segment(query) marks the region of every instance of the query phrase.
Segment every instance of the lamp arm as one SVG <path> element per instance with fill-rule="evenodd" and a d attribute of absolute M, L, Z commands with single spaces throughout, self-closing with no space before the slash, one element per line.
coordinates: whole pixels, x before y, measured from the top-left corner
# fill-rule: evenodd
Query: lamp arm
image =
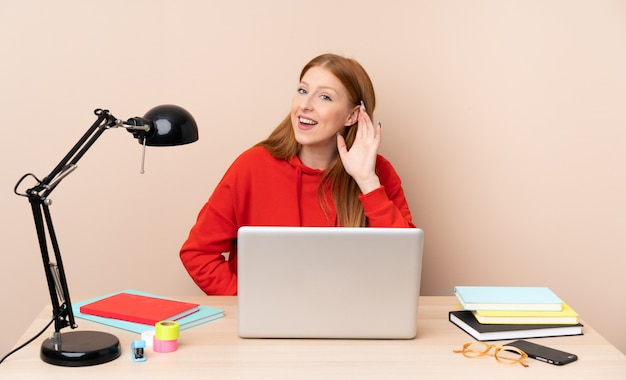
<path fill-rule="evenodd" d="M 70 326 L 73 328 L 77 327 L 72 310 L 70 297 L 62 261 L 48 206 L 45 202 L 41 202 L 31 196 L 30 201 L 41 254 L 53 311 L 55 323 L 55 331 L 59 332 L 62 328 Z M 48 249 L 48 236 L 53 250 L 56 263 L 50 260 L 50 255 Z"/>
<path fill-rule="evenodd" d="M 106 130 L 119 123 L 107 110 L 98 109 L 93 112 L 99 117 L 49 174 L 34 187 L 28 190 L 26 194 L 36 193 L 43 198 L 47 197 L 63 178 L 75 168 L 77 163 L 101 135 Z"/>
<path fill-rule="evenodd" d="M 94 112 L 98 117 L 94 123 L 56 166 L 51 173 L 33 187 L 27 190 L 25 194 L 19 194 L 28 197 L 31 204 L 32 211 L 49 292 L 55 321 L 55 333 L 65 327 L 77 328 L 75 320 L 62 259 L 49 208 L 51 201 L 47 198 L 60 182 L 64 178 L 76 168 L 76 164 L 96 141 L 107 129 L 121 125 L 120 121 L 116 119 L 106 110 L 99 109 Z M 50 258 L 49 246 L 51 246 L 54 256 L 54 262 Z"/>

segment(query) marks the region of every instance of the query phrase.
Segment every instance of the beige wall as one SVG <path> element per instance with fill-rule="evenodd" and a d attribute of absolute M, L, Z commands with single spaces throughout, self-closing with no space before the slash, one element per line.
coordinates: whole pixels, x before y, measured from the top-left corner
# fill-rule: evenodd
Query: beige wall
<path fill-rule="evenodd" d="M 16 180 L 26 171 L 45 176 L 94 120 L 94 108 L 107 108 L 120 119 L 141 115 L 154 105 L 172 103 L 186 107 L 200 124 L 200 142 L 183 148 L 148 149 L 146 174 L 139 175 L 140 146 L 123 131 L 108 131 L 54 193 L 52 210 L 74 298 L 131 288 L 170 295 L 200 294 L 178 261 L 178 250 L 202 205 L 234 156 L 266 135 L 287 112 L 301 66 L 316 54 L 329 51 L 355 57 L 370 71 L 379 97 L 376 119 L 383 122 L 383 154 L 393 162 L 402 177 L 416 223 L 426 231 L 423 295 L 449 294 L 454 285 L 549 285 L 607 338 L 626 352 L 624 291 L 626 203 L 626 1 L 336 1 L 138 1 L 46 1 L 0 0 L 0 141 L 0 256 L 1 319 L 0 352 L 6 352 L 17 340 L 21 331 L 48 300 L 28 201 L 11 193 Z"/>

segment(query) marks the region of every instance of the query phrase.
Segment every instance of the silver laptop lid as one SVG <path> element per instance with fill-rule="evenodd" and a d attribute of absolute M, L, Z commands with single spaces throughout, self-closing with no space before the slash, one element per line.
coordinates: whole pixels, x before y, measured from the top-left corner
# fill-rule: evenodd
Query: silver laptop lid
<path fill-rule="evenodd" d="M 417 312 L 420 286 L 423 237 L 423 230 L 412 228 L 345 228 L 323 227 L 242 227 L 238 234 L 238 336 L 249 338 L 317 338 L 410 339 L 416 336 Z"/>

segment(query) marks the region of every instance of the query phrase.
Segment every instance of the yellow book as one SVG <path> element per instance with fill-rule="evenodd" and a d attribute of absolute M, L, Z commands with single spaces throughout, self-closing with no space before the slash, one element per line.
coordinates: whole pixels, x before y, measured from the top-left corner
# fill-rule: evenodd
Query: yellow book
<path fill-rule="evenodd" d="M 475 310 L 473 313 L 478 322 L 482 324 L 577 324 L 579 315 L 570 307 L 567 304 L 563 303 L 561 311 L 521 311 L 509 310 L 505 311 L 493 310 Z"/>

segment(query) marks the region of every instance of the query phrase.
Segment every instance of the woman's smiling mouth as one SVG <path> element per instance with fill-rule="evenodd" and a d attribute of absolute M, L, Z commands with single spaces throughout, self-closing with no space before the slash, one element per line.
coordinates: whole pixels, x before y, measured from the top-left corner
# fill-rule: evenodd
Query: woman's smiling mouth
<path fill-rule="evenodd" d="M 308 130 L 314 128 L 318 123 L 318 122 L 308 118 L 303 117 L 299 116 L 298 119 L 299 128 L 304 130 Z"/>

